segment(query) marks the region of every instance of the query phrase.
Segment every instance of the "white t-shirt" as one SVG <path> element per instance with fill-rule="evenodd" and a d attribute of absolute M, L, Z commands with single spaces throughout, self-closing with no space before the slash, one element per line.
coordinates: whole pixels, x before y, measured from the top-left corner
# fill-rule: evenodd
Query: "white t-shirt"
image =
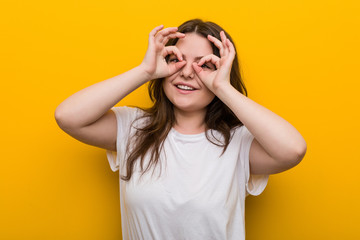
<path fill-rule="evenodd" d="M 220 240 L 245 239 L 245 225 L 244 220 L 245 198 L 248 194 L 258 195 L 265 189 L 269 175 L 250 175 L 249 168 L 249 150 L 253 137 L 246 127 L 242 126 L 233 130 L 234 134 L 225 153 L 221 155 L 223 148 L 219 147 L 208 141 L 204 133 L 189 135 L 182 134 L 173 129 L 169 133 L 164 143 L 164 151 L 156 168 L 151 167 L 140 180 L 140 164 L 138 160 L 134 166 L 135 170 L 129 182 L 120 179 L 120 200 L 123 240 L 173 240 L 208 240 L 213 239 Z M 127 154 L 126 148 L 130 135 L 134 133 L 135 128 L 131 126 L 133 120 L 143 113 L 141 109 L 127 107 L 112 107 L 116 115 L 118 127 L 117 138 L 117 152 L 107 150 L 107 156 L 111 169 L 125 175 Z M 142 126 L 142 121 L 135 121 L 133 126 Z M 144 162 L 144 170 L 147 166 L 147 157 Z M 219 133 L 215 131 L 215 136 L 220 137 Z"/>

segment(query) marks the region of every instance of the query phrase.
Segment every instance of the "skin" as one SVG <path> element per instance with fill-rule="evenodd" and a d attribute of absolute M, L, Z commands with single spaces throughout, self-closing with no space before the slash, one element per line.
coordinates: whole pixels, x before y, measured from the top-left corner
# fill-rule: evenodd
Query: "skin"
<path fill-rule="evenodd" d="M 255 137 L 250 148 L 250 173 L 255 174 L 272 174 L 281 172 L 291 168 L 298 164 L 304 156 L 306 151 L 306 143 L 300 133 L 288 122 L 274 113 L 243 95 L 230 85 L 230 71 L 235 55 L 235 49 L 222 31 L 220 40 L 210 36 L 206 39 L 197 35 L 178 33 L 176 27 L 163 29 L 162 25 L 153 29 L 149 35 L 148 49 L 143 60 L 140 65 L 122 74 L 87 87 L 65 99 L 56 109 L 55 118 L 60 128 L 73 137 L 85 143 L 106 149 L 116 151 L 117 124 L 115 115 L 110 109 L 123 98 L 140 86 L 150 80 L 164 77 L 166 80 L 163 87 L 168 97 L 174 104 L 176 108 L 175 114 L 176 120 L 175 129 L 184 134 L 195 134 L 204 131 L 204 108 L 215 95 L 229 107 Z M 195 92 L 187 94 L 175 91 L 174 84 L 179 82 L 190 84 L 197 89 Z M 220 49 L 220 58 L 212 54 L 208 47 L 211 41 Z M 179 38 L 178 44 L 174 46 L 164 46 L 170 38 Z M 164 58 L 169 54 L 179 59 L 167 63 Z M 203 66 L 205 64 L 209 66 L 215 65 L 216 69 L 209 69 Z M 194 41 L 195 50 L 190 43 L 189 39 Z M 194 58 L 204 56 L 199 59 Z"/>
<path fill-rule="evenodd" d="M 214 93 L 208 89 L 195 72 L 193 68 L 193 63 L 197 64 L 203 56 L 206 56 L 212 53 L 212 48 L 209 41 L 205 38 L 195 33 L 189 33 L 177 42 L 176 46 L 182 55 L 183 61 L 185 64 L 181 69 L 174 74 L 166 78 L 163 84 L 164 91 L 169 100 L 174 104 L 174 111 L 176 119 L 175 129 L 180 132 L 186 134 L 194 134 L 206 131 L 205 130 L 205 124 L 204 120 L 206 112 L 206 108 L 215 97 Z M 203 71 L 210 72 L 214 71 L 216 67 L 211 63 L 204 63 L 201 67 Z M 190 86 L 195 89 L 191 91 L 181 90 L 176 87 L 178 84 Z M 180 60 L 174 55 L 169 56 L 169 65 L 175 64 Z"/>
<path fill-rule="evenodd" d="M 292 125 L 282 118 L 238 92 L 230 83 L 230 72 L 233 61 L 235 57 L 235 50 L 233 45 L 223 32 L 220 32 L 221 41 L 209 35 L 207 40 L 214 43 L 220 49 L 220 58 L 214 55 L 210 49 L 210 44 L 204 43 L 202 37 L 195 35 L 190 35 L 188 41 L 184 39 L 179 40 L 178 49 L 181 48 L 180 53 L 185 51 L 191 55 L 188 61 L 178 58 L 186 64 L 178 71 L 187 73 L 178 81 L 186 80 L 188 76 L 197 75 L 193 78 L 200 80 L 199 86 L 204 86 L 226 104 L 244 124 L 255 137 L 250 149 L 250 164 L 251 172 L 255 174 L 272 174 L 284 171 L 298 164 L 302 159 L 306 151 L 306 145 L 305 141 L 297 130 Z M 197 110 L 194 108 L 189 111 L 177 104 L 176 115 L 177 122 L 174 128 L 183 133 L 196 133 L 204 130 L 202 123 L 205 116 L 204 106 L 200 106 Z M 201 68 L 205 64 L 212 64 L 216 66 L 216 70 L 209 71 L 205 68 Z M 194 55 L 203 56 L 198 62 L 194 61 Z M 168 86 L 166 81 L 164 86 Z M 193 104 L 198 104 L 194 100 Z M 192 69 L 187 66 L 191 65 Z M 204 91 L 205 87 L 200 90 Z M 201 43 L 204 47 L 200 47 Z M 207 50 L 205 46 L 209 46 Z"/>

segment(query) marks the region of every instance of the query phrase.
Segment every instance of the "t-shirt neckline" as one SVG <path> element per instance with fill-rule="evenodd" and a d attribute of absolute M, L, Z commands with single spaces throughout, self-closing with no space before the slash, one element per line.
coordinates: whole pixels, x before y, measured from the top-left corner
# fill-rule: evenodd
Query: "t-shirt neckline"
<path fill-rule="evenodd" d="M 196 134 L 183 134 L 179 132 L 172 127 L 170 131 L 174 136 L 181 139 L 194 140 L 201 139 L 205 137 L 205 132 L 203 132 Z"/>

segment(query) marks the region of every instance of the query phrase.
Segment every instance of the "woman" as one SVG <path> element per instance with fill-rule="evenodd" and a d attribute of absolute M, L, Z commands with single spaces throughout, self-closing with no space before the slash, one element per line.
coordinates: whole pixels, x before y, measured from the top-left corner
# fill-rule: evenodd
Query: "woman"
<path fill-rule="evenodd" d="M 57 107 L 55 117 L 60 127 L 66 132 L 80 141 L 106 149 L 109 162 L 113 171 L 120 170 L 120 195 L 123 239 L 245 239 L 244 210 L 245 197 L 249 194 L 258 195 L 263 191 L 267 183 L 268 176 L 292 168 L 302 160 L 306 151 L 306 143 L 298 131 L 289 123 L 277 115 L 246 97 L 246 89 L 241 80 L 235 47 L 229 35 L 216 24 L 195 19 L 186 22 L 179 26 L 163 29 L 162 25 L 151 31 L 146 55 L 140 65 L 120 75 L 90 86 L 72 95 Z M 151 109 L 112 107 L 131 92 L 149 80 L 149 94 L 155 105 Z"/>

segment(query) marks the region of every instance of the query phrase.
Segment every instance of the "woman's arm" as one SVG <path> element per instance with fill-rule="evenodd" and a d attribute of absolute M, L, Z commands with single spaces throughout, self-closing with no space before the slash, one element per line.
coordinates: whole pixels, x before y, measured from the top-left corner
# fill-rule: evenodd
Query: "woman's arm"
<path fill-rule="evenodd" d="M 183 61 L 171 66 L 164 61 L 166 55 L 172 53 L 179 56 L 180 54 L 176 47 L 164 47 L 169 38 L 174 38 L 183 37 L 183 34 L 177 32 L 177 28 L 167 28 L 159 32 L 164 26 L 159 26 L 151 31 L 149 35 L 149 45 L 143 62 L 138 66 L 122 74 L 95 84 L 88 87 L 74 94 L 63 101 L 56 109 L 55 114 L 55 118 L 59 126 L 66 132 L 75 138 L 83 142 L 111 150 L 116 150 L 116 138 L 117 128 L 115 115 L 109 110 L 123 98 L 131 92 L 143 84 L 152 79 L 169 76 L 174 73 L 184 65 Z"/>
<path fill-rule="evenodd" d="M 58 123 L 65 126 L 80 127 L 84 127 L 95 122 L 102 116 L 112 107 L 128 94 L 149 80 L 141 67 L 138 66 L 124 73 L 109 79 L 100 82 L 90 86 L 72 95 L 66 99 L 56 108 L 55 117 Z"/>
<path fill-rule="evenodd" d="M 141 67 L 136 67 L 122 74 L 95 84 L 88 87 L 72 95 L 63 101 L 55 110 L 55 118 L 60 128 L 71 136 L 84 143 L 114 151 L 116 150 L 117 124 L 115 114 L 109 109 L 113 106 L 128 94 L 144 83 L 148 80 Z"/>
<path fill-rule="evenodd" d="M 291 168 L 298 164 L 304 156 L 307 148 L 305 141 L 299 132 L 288 122 L 279 116 L 262 106 L 243 95 L 230 85 L 225 85 L 217 89 L 216 94 L 235 114 L 255 137 L 250 149 L 250 165 L 251 173 L 256 174 L 272 174 L 281 172 Z"/>
<path fill-rule="evenodd" d="M 227 105 L 255 137 L 250 148 L 250 171 L 254 174 L 272 174 L 284 171 L 298 164 L 304 156 L 307 148 L 305 141 L 299 132 L 288 122 L 279 116 L 248 98 L 235 89 L 230 83 L 230 73 L 235 54 L 235 50 L 230 40 L 226 38 L 224 32 L 221 32 L 221 41 L 209 35 L 208 39 L 216 45 L 220 51 L 220 58 L 214 55 L 206 56 L 193 66 L 198 76 L 203 82 L 221 101 Z M 211 62 L 216 65 L 217 70 L 210 73 L 203 72 L 201 66 L 205 62 Z"/>

